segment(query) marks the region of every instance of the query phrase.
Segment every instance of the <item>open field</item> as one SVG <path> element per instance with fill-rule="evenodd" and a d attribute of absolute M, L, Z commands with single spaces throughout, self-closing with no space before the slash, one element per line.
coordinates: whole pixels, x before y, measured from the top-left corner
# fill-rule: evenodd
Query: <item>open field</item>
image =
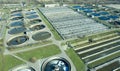
<path fill-rule="evenodd" d="M 0 71 L 7 71 L 12 68 L 18 65 L 23 64 L 25 63 L 11 56 L 7 55 L 7 56 L 2 57 L 2 59 L 0 57 L 0 61 L 1 60 L 3 61 L 1 62 L 0 63 Z M 1 63 L 2 63 L 2 64 L 1 65 Z"/>
<path fill-rule="evenodd" d="M 4 45 L 3 47 L 3 42 L 4 41 L 0 40 L 0 71 L 7 71 L 12 68 L 18 65 L 23 64 L 25 63 L 17 59 L 12 56 L 8 55 L 3 55 Z"/>
<path fill-rule="evenodd" d="M 66 52 L 67 54 L 73 62 L 73 63 L 75 66 L 77 71 L 87 71 L 85 69 L 85 65 L 82 61 L 76 54 L 73 49 L 68 49 Z"/>
<path fill-rule="evenodd" d="M 32 57 L 36 57 L 37 59 L 41 59 L 47 57 L 58 54 L 61 52 L 59 48 L 57 47 L 59 46 L 53 45 L 49 45 L 47 46 L 35 49 L 30 51 L 19 53 L 15 54 L 18 56 L 26 60 L 28 60 Z"/>

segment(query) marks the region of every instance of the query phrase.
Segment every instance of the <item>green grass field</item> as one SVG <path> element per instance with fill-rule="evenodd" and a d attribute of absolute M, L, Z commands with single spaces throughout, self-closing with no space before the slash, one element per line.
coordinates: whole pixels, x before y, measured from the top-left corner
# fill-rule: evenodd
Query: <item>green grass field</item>
<path fill-rule="evenodd" d="M 40 59 L 51 56 L 58 54 L 61 52 L 59 48 L 57 47 L 59 46 L 54 45 L 51 45 L 47 46 L 35 49 L 30 51 L 19 53 L 15 54 L 18 56 L 26 60 L 28 60 L 32 57 L 37 57 L 35 58 Z"/>
<path fill-rule="evenodd" d="M 2 58 L 2 54 L 0 52 L 0 71 L 2 71 L 2 66 L 3 68 L 2 61 L 3 63 Z"/>
<path fill-rule="evenodd" d="M 70 58 L 75 66 L 77 71 L 87 71 L 85 69 L 85 65 L 82 61 L 76 54 L 73 49 L 68 49 L 66 52 L 67 54 Z"/>
<path fill-rule="evenodd" d="M 0 58 L 0 71 L 7 71 L 12 68 L 18 65 L 23 64 L 25 63 L 9 55 L 6 56 L 2 56 L 4 57 Z"/>

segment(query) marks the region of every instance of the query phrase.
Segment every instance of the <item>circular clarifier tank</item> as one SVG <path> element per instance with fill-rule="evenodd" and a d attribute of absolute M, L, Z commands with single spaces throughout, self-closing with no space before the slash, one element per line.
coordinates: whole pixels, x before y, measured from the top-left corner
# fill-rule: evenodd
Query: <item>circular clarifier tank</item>
<path fill-rule="evenodd" d="M 25 25 L 24 24 L 24 22 L 22 21 L 17 21 L 10 23 L 10 27 L 17 27 Z"/>
<path fill-rule="evenodd" d="M 69 62 L 64 58 L 58 57 L 53 57 L 55 58 L 51 58 L 45 61 L 42 66 L 42 71 L 71 71 L 71 66 Z"/>
<path fill-rule="evenodd" d="M 48 32 L 39 32 L 35 33 L 32 37 L 32 39 L 36 41 L 43 40 L 47 39 L 51 37 L 51 34 Z"/>
<path fill-rule="evenodd" d="M 24 27 L 16 27 L 18 28 L 13 28 L 8 31 L 9 34 L 18 34 L 26 31 L 26 28 Z"/>
<path fill-rule="evenodd" d="M 28 40 L 29 40 L 28 36 L 19 36 L 12 38 L 8 40 L 7 44 L 8 46 L 17 45 L 24 43 Z"/>
<path fill-rule="evenodd" d="M 30 23 L 31 25 L 34 24 L 42 22 L 42 20 L 40 19 L 33 19 L 35 20 L 31 20 Z"/>
<path fill-rule="evenodd" d="M 31 31 L 40 30 L 45 28 L 45 25 L 41 24 L 42 25 L 35 25 L 30 27 L 30 29 Z"/>

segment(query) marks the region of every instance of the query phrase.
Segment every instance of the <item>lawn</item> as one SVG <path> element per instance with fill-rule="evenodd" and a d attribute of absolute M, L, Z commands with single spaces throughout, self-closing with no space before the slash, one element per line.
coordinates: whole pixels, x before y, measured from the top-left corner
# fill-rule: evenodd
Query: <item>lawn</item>
<path fill-rule="evenodd" d="M 25 63 L 9 55 L 6 56 L 4 56 L 0 57 L 0 71 L 7 71 L 12 68 L 18 65 L 23 64 Z"/>
<path fill-rule="evenodd" d="M 82 61 L 77 55 L 72 48 L 68 49 L 66 52 L 67 54 L 70 58 L 75 66 L 77 71 L 87 71 L 85 69 L 85 65 Z"/>
<path fill-rule="evenodd" d="M 37 57 L 35 58 L 40 59 L 44 58 L 58 54 L 61 52 L 59 48 L 57 47 L 59 46 L 53 45 L 49 45 L 47 46 L 38 48 L 30 51 L 19 53 L 15 54 L 22 58 L 26 60 L 28 60 L 32 57 Z"/>
<path fill-rule="evenodd" d="M 61 37 L 57 32 L 52 26 L 45 16 L 43 15 L 41 11 L 37 10 L 38 12 L 38 13 L 42 19 L 51 31 L 53 34 L 56 40 L 61 40 L 62 38 Z"/>
<path fill-rule="evenodd" d="M 0 52 L 0 71 L 2 71 L 2 66 L 3 68 L 2 63 L 2 54 Z"/>

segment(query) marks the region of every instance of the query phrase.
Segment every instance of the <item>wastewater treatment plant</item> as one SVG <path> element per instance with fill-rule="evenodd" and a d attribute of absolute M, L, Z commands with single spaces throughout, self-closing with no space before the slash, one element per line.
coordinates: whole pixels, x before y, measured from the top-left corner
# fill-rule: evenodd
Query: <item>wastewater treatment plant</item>
<path fill-rule="evenodd" d="M 120 71 L 120 0 L 0 0 L 0 71 Z"/>

